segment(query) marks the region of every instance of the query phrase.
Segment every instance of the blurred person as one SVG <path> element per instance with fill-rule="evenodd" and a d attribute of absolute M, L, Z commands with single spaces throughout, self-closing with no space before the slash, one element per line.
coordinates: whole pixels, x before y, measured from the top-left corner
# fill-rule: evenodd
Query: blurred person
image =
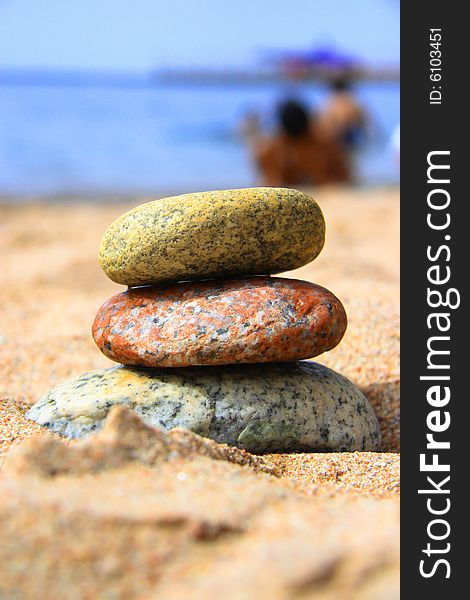
<path fill-rule="evenodd" d="M 281 104 L 278 109 L 278 130 L 274 136 L 259 140 L 254 147 L 254 158 L 262 177 L 262 184 L 268 186 L 321 185 L 325 184 L 346 182 L 350 181 L 350 174 L 344 153 L 339 145 L 333 140 L 323 138 L 317 134 L 315 120 L 310 117 L 307 109 L 301 102 L 290 100 Z"/>
<path fill-rule="evenodd" d="M 364 138 L 366 133 L 367 117 L 365 110 L 355 98 L 351 89 L 351 80 L 344 76 L 333 78 L 331 85 L 331 92 L 320 118 L 320 126 L 324 135 L 336 140 L 339 143 L 350 153 L 355 150 L 360 145 Z"/>
<path fill-rule="evenodd" d="M 394 129 L 391 136 L 390 141 L 390 147 L 395 161 L 398 166 L 400 165 L 400 124 L 397 124 Z"/>
<path fill-rule="evenodd" d="M 254 110 L 249 110 L 242 118 L 237 128 L 237 134 L 239 138 L 251 146 L 260 136 L 262 131 L 261 118 L 258 112 Z"/>

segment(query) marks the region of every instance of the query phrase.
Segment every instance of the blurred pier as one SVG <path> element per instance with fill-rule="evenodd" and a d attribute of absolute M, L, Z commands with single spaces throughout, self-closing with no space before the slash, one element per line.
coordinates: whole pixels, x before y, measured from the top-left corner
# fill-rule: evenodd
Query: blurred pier
<path fill-rule="evenodd" d="M 148 72 L 134 73 L 114 71 L 100 71 L 45 69 L 0 69 L 0 85 L 40 85 L 130 87 L 149 87 L 159 85 L 187 85 L 244 86 L 279 83 L 326 83 L 338 77 L 346 77 L 352 81 L 399 82 L 400 71 L 397 67 L 375 68 L 362 67 L 339 69 L 306 67 L 284 68 L 233 69 L 197 68 L 190 68 L 159 69 Z"/>
<path fill-rule="evenodd" d="M 377 68 L 348 68 L 342 69 L 320 68 L 300 68 L 258 69 L 254 70 L 242 69 L 168 69 L 154 71 L 151 75 L 153 81 L 157 83 L 173 84 L 208 85 L 253 85 L 289 82 L 307 83 L 328 82 L 342 76 L 353 81 L 398 82 L 400 77 L 400 69 L 395 67 Z"/>

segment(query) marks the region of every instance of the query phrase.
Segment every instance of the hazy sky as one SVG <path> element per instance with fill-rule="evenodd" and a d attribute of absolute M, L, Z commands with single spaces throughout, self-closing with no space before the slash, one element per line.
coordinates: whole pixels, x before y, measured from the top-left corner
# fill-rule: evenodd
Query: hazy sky
<path fill-rule="evenodd" d="M 316 43 L 332 44 L 339 50 L 351 52 L 374 63 L 397 63 L 399 56 L 399 0 L 95 0 L 0 0 L 0 67 L 41 67 L 142 70 L 160 66 L 247 64 L 258 58 L 260 50 L 276 48 L 305 49 Z"/>

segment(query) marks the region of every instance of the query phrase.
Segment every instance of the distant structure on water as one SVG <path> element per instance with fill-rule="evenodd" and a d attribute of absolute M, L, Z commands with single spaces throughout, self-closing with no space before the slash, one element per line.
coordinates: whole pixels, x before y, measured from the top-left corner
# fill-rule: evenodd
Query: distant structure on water
<path fill-rule="evenodd" d="M 291 82 L 306 83 L 321 81 L 327 83 L 340 77 L 353 81 L 391 81 L 395 82 L 399 80 L 399 67 L 375 67 L 364 65 L 354 57 L 326 48 L 318 48 L 310 51 L 300 52 L 275 50 L 267 52 L 260 65 L 241 69 L 231 68 L 197 68 L 193 67 L 173 69 L 165 68 L 144 72 L 109 71 L 70 69 L 12 68 L 0 68 L 0 86 L 17 85 L 89 87 L 99 86 L 112 87 L 149 87 L 161 84 L 194 85 L 257 85 L 265 83 L 287 83 Z"/>
<path fill-rule="evenodd" d="M 399 81 L 399 68 L 387 66 L 375 67 L 366 65 L 352 55 L 341 53 L 329 47 L 318 47 L 311 50 L 301 51 L 276 50 L 267 52 L 261 66 L 253 68 L 239 69 L 188 68 L 178 69 L 163 69 L 152 72 L 153 80 L 164 83 L 195 84 L 220 84 L 230 85 L 269 83 L 282 81 L 287 82 L 308 82 L 321 81 L 328 82 L 342 78 L 354 81 L 362 80 L 377 81 Z"/>

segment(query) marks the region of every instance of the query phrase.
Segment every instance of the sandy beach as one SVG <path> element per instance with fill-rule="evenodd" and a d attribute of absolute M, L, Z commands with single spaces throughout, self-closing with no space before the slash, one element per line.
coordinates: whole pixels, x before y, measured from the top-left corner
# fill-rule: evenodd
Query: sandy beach
<path fill-rule="evenodd" d="M 338 347 L 315 360 L 342 373 L 358 385 L 368 397 L 379 419 L 382 435 L 382 447 L 379 453 L 269 455 L 265 457 L 278 471 L 276 482 L 288 497 L 313 497 L 316 508 L 325 507 L 330 501 L 343 502 L 347 513 L 356 516 L 348 521 L 356 530 L 360 520 L 368 518 L 368 510 L 360 502 L 373 502 L 387 510 L 386 527 L 390 534 L 383 544 L 384 551 L 396 552 L 398 541 L 399 447 L 399 197 L 397 188 L 358 188 L 354 189 L 324 189 L 314 194 L 325 215 L 327 226 L 326 246 L 320 256 L 312 264 L 284 275 L 317 283 L 329 289 L 342 300 L 348 315 L 348 329 L 342 343 Z M 5 203 L 0 206 L 0 250 L 3 284 L 0 290 L 0 464 L 28 438 L 39 438 L 41 443 L 58 438 L 25 419 L 24 410 L 55 385 L 88 370 L 106 367 L 113 364 L 98 351 L 91 337 L 90 328 L 97 310 L 105 300 L 124 288 L 109 281 L 98 265 L 97 248 L 102 234 L 111 221 L 128 209 L 148 199 L 135 197 L 120 203 L 47 203 L 39 201 L 17 204 Z M 352 585 L 360 598 L 376 598 L 398 575 L 391 577 L 389 563 L 377 567 L 379 575 L 371 588 Z M 323 598 L 337 597 L 340 578 L 335 575 L 324 589 Z M 162 584 L 167 597 L 178 597 L 178 592 L 169 587 L 167 571 Z M 297 587 L 295 593 L 275 597 L 312 597 Z M 9 470 L 5 476 L 7 486 L 20 479 Z M 212 565 L 207 547 L 200 559 L 203 565 Z M 195 561 L 189 569 L 199 568 L 201 563 Z M 379 597 L 395 598 L 393 592 Z M 334 514 L 327 517 L 334 523 Z"/>

